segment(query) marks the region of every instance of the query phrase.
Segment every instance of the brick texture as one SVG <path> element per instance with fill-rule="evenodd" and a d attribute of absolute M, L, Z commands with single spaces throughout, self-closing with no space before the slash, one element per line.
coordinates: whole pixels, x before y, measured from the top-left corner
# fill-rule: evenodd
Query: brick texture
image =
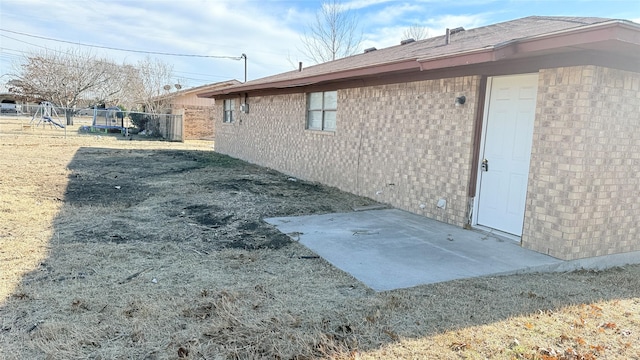
<path fill-rule="evenodd" d="M 184 136 L 184 140 L 213 140 L 215 135 L 215 126 L 218 120 L 215 116 L 215 110 L 213 106 L 205 106 L 185 105 L 180 108 L 183 116 Z"/>
<path fill-rule="evenodd" d="M 222 110 L 217 103 L 216 151 L 272 168 L 298 178 L 319 182 L 374 199 L 393 206 L 462 227 L 466 221 L 468 180 L 471 166 L 473 123 L 480 77 L 461 77 L 446 79 L 338 90 L 337 130 L 333 133 L 305 130 L 305 94 L 296 94 L 249 98 L 250 114 L 243 114 L 236 110 L 236 122 L 229 124 L 222 123 Z M 464 95 L 468 98 L 465 105 L 458 107 L 454 105 L 455 96 Z M 445 210 L 435 207 L 439 199 L 445 199 L 447 203 Z"/>
<path fill-rule="evenodd" d="M 272 168 L 298 178 L 320 182 L 406 210 L 458 226 L 465 225 L 468 205 L 467 187 L 471 175 L 473 127 L 480 77 L 464 77 L 338 90 L 337 130 L 330 133 L 305 130 L 305 94 L 296 94 L 248 98 L 251 112 L 243 115 L 236 108 L 236 122 L 229 124 L 222 123 L 221 101 L 215 107 L 216 151 Z M 535 126 L 522 241 L 522 246 L 562 259 L 574 259 L 640 250 L 640 130 L 640 74 L 595 66 L 579 66 L 540 70 Z M 467 103 L 459 107 L 454 106 L 454 98 L 460 95 L 467 96 Z M 436 208 L 437 199 L 447 200 L 446 209 Z"/>
<path fill-rule="evenodd" d="M 563 259 L 574 259 L 640 250 L 640 130 L 640 74 L 594 66 L 580 66 L 540 70 L 538 100 L 524 228 L 522 240 L 525 247 Z"/>

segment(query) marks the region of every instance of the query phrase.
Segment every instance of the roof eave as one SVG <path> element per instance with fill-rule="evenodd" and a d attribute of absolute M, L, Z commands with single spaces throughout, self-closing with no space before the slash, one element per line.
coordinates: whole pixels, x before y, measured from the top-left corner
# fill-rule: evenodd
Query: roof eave
<path fill-rule="evenodd" d="M 626 43 L 640 47 L 640 26 L 629 22 L 615 20 L 574 29 L 570 29 L 533 37 L 512 40 L 490 47 L 449 54 L 442 56 L 421 58 L 417 59 L 421 70 L 430 70 L 504 60 L 547 53 L 556 53 L 580 50 L 597 49 L 602 43 Z"/>
<path fill-rule="evenodd" d="M 240 94 L 257 90 L 274 89 L 282 89 L 300 87 L 325 83 L 338 80 L 345 80 L 375 76 L 381 74 L 414 70 L 419 70 L 419 65 L 414 58 L 389 63 L 377 64 L 355 69 L 350 69 L 328 73 L 272 82 L 267 84 L 263 83 L 242 85 L 234 86 L 233 88 L 221 89 L 203 93 L 199 93 L 197 97 L 211 97 L 229 95 Z"/>
<path fill-rule="evenodd" d="M 636 47 L 640 51 L 640 25 L 628 21 L 618 20 L 613 20 L 591 25 L 554 32 L 536 36 L 512 40 L 491 46 L 431 57 L 403 59 L 395 62 L 371 65 L 364 67 L 265 83 L 261 82 L 254 84 L 239 85 L 198 94 L 199 97 L 213 97 L 234 95 L 256 91 L 284 89 L 324 84 L 334 82 L 375 77 L 413 71 L 425 71 L 457 67 L 515 59 L 531 56 L 566 53 L 584 50 L 606 50 L 612 47 L 621 51 L 626 51 L 625 55 L 634 56 Z"/>

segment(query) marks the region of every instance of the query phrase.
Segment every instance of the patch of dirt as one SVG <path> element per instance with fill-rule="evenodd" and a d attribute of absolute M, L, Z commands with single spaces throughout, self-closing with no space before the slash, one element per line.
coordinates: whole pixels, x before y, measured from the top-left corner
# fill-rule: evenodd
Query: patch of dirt
<path fill-rule="evenodd" d="M 226 248 L 253 250 L 265 248 L 279 249 L 291 243 L 291 239 L 263 221 L 265 217 L 348 211 L 354 207 L 374 204 L 374 201 L 345 193 L 333 188 L 298 180 L 294 181 L 289 177 L 268 169 L 248 164 L 217 153 L 198 151 L 136 150 L 80 148 L 66 168 L 70 171 L 64 201 L 70 212 L 64 217 L 65 226 L 58 226 L 62 242 L 109 242 L 118 243 L 136 241 L 189 241 L 201 251 L 211 251 Z M 72 215 L 83 217 L 72 221 Z M 167 231 L 168 226 L 179 231 Z"/>

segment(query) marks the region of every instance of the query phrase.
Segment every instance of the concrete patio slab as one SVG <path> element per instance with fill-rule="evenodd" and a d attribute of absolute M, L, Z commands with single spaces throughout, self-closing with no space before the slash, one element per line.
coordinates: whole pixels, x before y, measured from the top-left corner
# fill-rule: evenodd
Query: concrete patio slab
<path fill-rule="evenodd" d="M 560 267 L 563 261 L 523 248 L 515 241 L 488 233 L 467 230 L 396 209 L 386 209 L 321 215 L 270 218 L 265 220 L 304 245 L 337 267 L 353 276 L 376 291 L 384 291 L 464 278 L 552 269 Z"/>

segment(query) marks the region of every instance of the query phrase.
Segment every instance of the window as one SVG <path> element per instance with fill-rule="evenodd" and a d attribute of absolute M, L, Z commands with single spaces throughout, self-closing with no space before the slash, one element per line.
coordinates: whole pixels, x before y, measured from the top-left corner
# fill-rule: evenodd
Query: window
<path fill-rule="evenodd" d="M 325 131 L 335 131 L 336 127 L 337 94 L 337 91 L 329 91 L 325 92 L 316 92 L 308 94 L 307 103 L 307 129 Z"/>
<path fill-rule="evenodd" d="M 234 121 L 235 104 L 235 100 L 233 99 L 227 99 L 229 100 L 224 100 L 223 104 L 224 106 L 224 113 L 223 122 L 226 123 L 230 123 Z"/>

